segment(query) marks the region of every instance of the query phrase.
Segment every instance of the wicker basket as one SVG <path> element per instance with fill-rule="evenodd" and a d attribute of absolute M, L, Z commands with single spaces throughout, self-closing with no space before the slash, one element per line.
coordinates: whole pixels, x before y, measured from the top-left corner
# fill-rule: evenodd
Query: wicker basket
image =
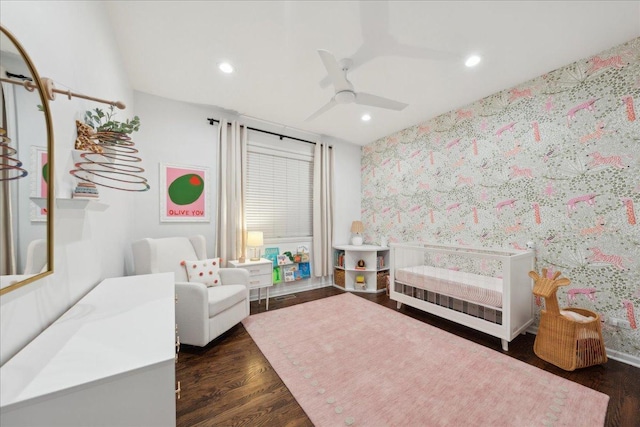
<path fill-rule="evenodd" d="M 381 272 L 377 272 L 377 290 L 386 289 L 387 285 L 387 281 L 389 276 L 389 272 L 387 271 L 379 271 Z"/>
<path fill-rule="evenodd" d="M 564 308 L 563 311 L 569 311 L 594 319 L 586 322 L 578 322 L 561 315 L 557 302 L 556 293 L 558 286 L 569 285 L 569 280 L 565 278 L 556 280 L 559 276 L 559 272 L 551 279 L 547 278 L 546 270 L 541 277 L 531 271 L 530 276 L 535 279 L 534 294 L 545 298 L 546 310 L 542 310 L 540 324 L 534 344 L 534 352 L 538 357 L 563 369 L 569 371 L 594 365 L 606 363 L 607 358 L 601 331 L 600 317 L 596 313 L 585 309 L 575 308 Z"/>
<path fill-rule="evenodd" d="M 345 288 L 345 271 L 341 269 L 335 268 L 334 269 L 334 281 L 335 285 Z"/>
<path fill-rule="evenodd" d="M 576 308 L 564 308 L 565 311 L 571 311 L 589 317 L 594 317 L 594 320 L 584 323 L 577 322 L 560 315 L 555 315 L 547 311 L 543 311 L 538 332 L 534 345 L 534 352 L 538 357 L 563 369 L 568 371 L 599 364 L 606 363 L 607 357 L 601 333 L 600 319 L 597 314 L 588 310 Z"/>

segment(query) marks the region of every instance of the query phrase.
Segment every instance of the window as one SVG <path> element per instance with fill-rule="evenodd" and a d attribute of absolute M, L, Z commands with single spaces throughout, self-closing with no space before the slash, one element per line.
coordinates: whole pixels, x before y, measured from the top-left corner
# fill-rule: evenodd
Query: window
<path fill-rule="evenodd" d="M 286 140 L 275 140 L 268 143 L 257 141 L 257 136 L 249 134 L 247 149 L 247 165 L 246 218 L 248 231 L 263 231 L 265 239 L 290 238 L 308 238 L 312 236 L 313 174 L 313 144 Z"/>

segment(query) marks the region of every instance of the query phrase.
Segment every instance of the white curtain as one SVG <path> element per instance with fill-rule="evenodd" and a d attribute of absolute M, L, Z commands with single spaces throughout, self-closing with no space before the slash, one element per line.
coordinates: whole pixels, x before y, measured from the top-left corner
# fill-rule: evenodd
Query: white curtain
<path fill-rule="evenodd" d="M 319 277 L 324 277 L 332 274 L 333 209 L 334 204 L 333 199 L 333 170 L 334 166 L 333 151 L 327 144 L 316 143 L 315 148 L 314 159 L 313 194 L 313 264 L 314 276 Z"/>
<path fill-rule="evenodd" d="M 13 216 L 18 211 L 12 208 L 13 198 L 13 190 L 17 189 L 17 185 L 15 180 L 5 180 L 1 179 L 7 177 L 15 176 L 15 171 L 7 170 L 5 171 L 0 171 L 0 225 L 2 230 L 0 241 L 0 275 L 9 275 L 18 274 L 16 256 L 15 224 Z M 7 83 L 2 83 L 0 88 L 1 89 L 0 116 L 0 127 L 6 131 L 6 137 L 9 137 L 15 141 L 15 126 L 9 126 L 15 124 L 14 108 L 6 108 L 4 107 L 14 105 L 13 86 Z M 5 68 L 0 68 L 2 76 L 5 76 Z"/>
<path fill-rule="evenodd" d="M 219 147 L 218 152 L 218 202 L 216 232 L 217 240 L 215 257 L 220 257 L 225 262 L 239 259 L 245 255 L 246 242 L 245 197 L 247 157 L 247 128 L 235 121 L 230 124 L 225 120 L 220 120 L 218 134 Z"/>

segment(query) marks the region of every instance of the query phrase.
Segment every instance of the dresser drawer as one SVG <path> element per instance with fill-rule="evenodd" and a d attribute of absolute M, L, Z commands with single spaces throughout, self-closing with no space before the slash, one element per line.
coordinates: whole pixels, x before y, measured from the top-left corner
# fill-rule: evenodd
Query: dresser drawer
<path fill-rule="evenodd" d="M 252 275 L 249 279 L 249 287 L 252 288 L 263 287 L 272 285 L 272 281 L 271 270 L 268 274 Z"/>
<path fill-rule="evenodd" d="M 261 264 L 257 265 L 254 265 L 243 267 L 249 272 L 250 276 L 264 275 L 268 275 L 272 274 L 272 264 Z"/>

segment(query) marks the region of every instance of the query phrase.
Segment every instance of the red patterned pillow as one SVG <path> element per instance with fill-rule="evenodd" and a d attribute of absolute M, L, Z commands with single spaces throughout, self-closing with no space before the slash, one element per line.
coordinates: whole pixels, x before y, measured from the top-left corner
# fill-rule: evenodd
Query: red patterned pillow
<path fill-rule="evenodd" d="M 220 262 L 219 258 L 214 258 L 212 259 L 189 261 L 182 261 L 181 264 L 185 269 L 189 282 L 195 282 L 202 283 L 209 287 L 220 285 L 219 269 Z"/>

